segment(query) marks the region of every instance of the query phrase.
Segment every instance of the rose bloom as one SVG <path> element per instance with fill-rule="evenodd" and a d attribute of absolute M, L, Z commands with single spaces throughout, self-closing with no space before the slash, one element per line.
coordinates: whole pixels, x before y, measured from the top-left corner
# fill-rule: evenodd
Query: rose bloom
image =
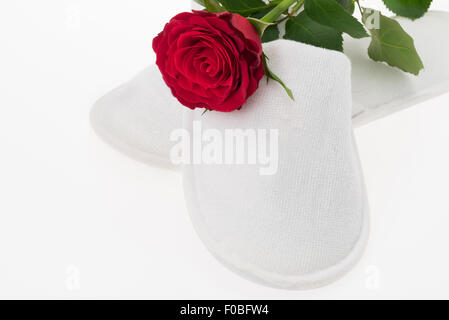
<path fill-rule="evenodd" d="M 203 11 L 195 11 L 178 14 L 166 24 L 164 29 L 153 41 L 153 48 L 157 56 L 156 63 L 162 74 L 164 80 L 171 90 L 173 95 L 184 105 L 192 109 L 201 108 L 225 112 L 229 112 L 240 108 L 245 102 L 257 89 L 260 81 L 264 74 L 262 56 L 262 48 L 261 39 L 255 27 L 245 18 L 239 15 L 226 12 L 216 14 Z"/>

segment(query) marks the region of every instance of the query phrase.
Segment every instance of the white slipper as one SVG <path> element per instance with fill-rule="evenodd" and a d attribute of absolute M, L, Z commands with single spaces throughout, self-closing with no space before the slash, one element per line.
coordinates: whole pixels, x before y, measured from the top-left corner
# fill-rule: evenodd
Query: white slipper
<path fill-rule="evenodd" d="M 101 98 L 97 101 L 91 110 L 90 116 L 91 124 L 96 133 L 104 140 L 120 151 L 131 157 L 153 165 L 170 168 L 175 168 L 169 159 L 169 151 L 173 144 L 169 141 L 169 137 L 172 130 L 180 126 L 182 122 L 182 107 L 172 94 L 167 86 L 163 81 L 161 74 L 156 66 L 150 66 L 139 74 L 132 80 L 122 85 Z"/>
<path fill-rule="evenodd" d="M 224 137 L 230 130 L 278 130 L 278 140 L 272 135 L 267 145 L 278 141 L 278 152 L 266 153 L 278 155 L 278 165 L 271 175 L 261 175 L 263 166 L 251 164 L 190 164 L 183 167 L 184 187 L 187 206 L 195 228 L 208 249 L 223 263 L 246 278 L 271 286 L 293 289 L 308 289 L 325 285 L 344 275 L 361 256 L 368 236 L 368 208 L 360 164 L 352 133 L 350 63 L 344 54 L 287 40 L 277 40 L 265 46 L 272 67 L 291 88 L 295 96 L 295 101 L 290 100 L 283 89 L 273 81 L 261 83 L 261 87 L 240 111 L 228 113 L 209 112 L 202 116 L 202 110 L 184 110 L 184 127 L 191 137 L 199 137 L 199 126 L 205 136 L 208 130 Z M 244 154 L 255 150 L 248 141 Z M 296 59 L 299 51 L 302 59 Z M 224 144 L 231 142 L 225 139 Z"/>
<path fill-rule="evenodd" d="M 353 103 L 354 125 L 360 125 L 449 91 L 449 57 L 449 41 L 435 41 L 434 33 L 443 36 L 441 30 L 449 30 L 449 12 L 429 12 L 425 17 L 415 21 L 399 18 L 400 22 L 414 38 L 426 68 L 418 77 L 408 75 L 401 71 L 370 60 L 366 52 L 370 39 L 355 40 L 349 37 L 345 41 L 345 51 L 352 63 Z M 105 140 L 128 155 L 151 164 L 174 168 L 169 159 L 169 150 L 173 144 L 169 139 L 170 132 L 182 122 L 182 106 L 172 96 L 169 90 L 163 82 L 157 67 L 153 66 L 146 69 L 134 79 L 108 94 L 97 102 L 91 112 L 91 123 L 96 132 Z"/>

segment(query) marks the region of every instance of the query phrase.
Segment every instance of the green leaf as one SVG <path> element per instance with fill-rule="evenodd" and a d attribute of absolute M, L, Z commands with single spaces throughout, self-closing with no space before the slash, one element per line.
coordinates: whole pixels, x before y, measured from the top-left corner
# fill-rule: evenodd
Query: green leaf
<path fill-rule="evenodd" d="M 305 0 L 305 10 L 310 18 L 321 24 L 334 28 L 338 31 L 347 33 L 354 38 L 361 38 L 369 36 L 361 23 L 349 13 L 338 3 L 334 0 Z"/>
<path fill-rule="evenodd" d="M 386 62 L 389 66 L 397 67 L 402 70 L 417 75 L 424 67 L 422 61 L 418 54 L 414 45 L 414 41 L 412 37 L 408 35 L 397 21 L 384 16 L 380 12 L 370 9 L 364 9 L 363 19 L 364 23 L 372 14 L 372 11 L 379 15 L 379 28 L 377 29 L 373 28 L 369 30 L 372 36 L 372 40 L 368 50 L 369 57 L 375 61 Z"/>
<path fill-rule="evenodd" d="M 433 0 L 383 0 L 388 9 L 400 16 L 407 17 L 407 18 L 416 19 L 422 17 L 428 10 Z"/>
<path fill-rule="evenodd" d="M 283 0 L 271 0 L 267 3 L 261 0 L 212 0 L 220 5 L 227 11 L 239 14 L 246 17 L 251 16 L 258 18 L 260 18 L 280 3 Z M 206 7 L 205 0 L 193 0 L 204 7 Z"/>
<path fill-rule="evenodd" d="M 344 9 L 352 15 L 354 13 L 355 7 L 353 0 L 336 0 Z"/>
<path fill-rule="evenodd" d="M 268 7 L 273 7 L 279 2 L 273 2 L 268 4 L 261 0 L 218 0 L 225 9 L 230 12 L 234 13 L 238 13 L 243 16 L 247 16 L 267 8 Z"/>
<path fill-rule="evenodd" d="M 216 13 L 226 11 L 216 0 L 203 0 L 204 4 L 204 5 L 206 8 L 206 10 L 212 13 Z"/>
<path fill-rule="evenodd" d="M 267 28 L 266 29 L 262 36 L 262 42 L 265 43 L 266 43 L 279 39 L 280 33 L 277 25 L 272 25 Z"/>
<path fill-rule="evenodd" d="M 277 75 L 272 72 L 269 68 L 267 63 L 268 57 L 263 52 L 263 59 L 264 71 L 267 78 L 267 81 L 269 81 L 269 79 L 272 79 L 279 83 L 284 89 L 289 97 L 293 100 L 294 100 L 294 97 L 292 92 Z"/>
<path fill-rule="evenodd" d="M 266 3 L 261 0 L 220 0 L 221 4 L 226 8 L 231 10 L 246 9 L 251 9 L 257 7 L 262 7 L 266 6 Z"/>
<path fill-rule="evenodd" d="M 320 47 L 338 51 L 343 51 L 343 40 L 342 33 L 332 28 L 319 24 L 310 18 L 304 10 L 295 17 L 289 19 L 286 24 L 284 38 Z"/>
<path fill-rule="evenodd" d="M 250 21 L 257 30 L 259 34 L 260 35 L 262 36 L 267 28 L 273 25 L 273 23 L 270 23 L 262 21 L 259 19 L 248 17 L 247 19 Z"/>
<path fill-rule="evenodd" d="M 269 6 L 268 6 L 263 9 L 258 11 L 255 11 L 249 14 L 249 16 L 259 19 L 260 19 L 266 15 L 269 12 L 274 8 Z"/>
<path fill-rule="evenodd" d="M 205 8 L 205 5 L 204 0 L 193 0 L 200 5 L 204 6 Z"/>

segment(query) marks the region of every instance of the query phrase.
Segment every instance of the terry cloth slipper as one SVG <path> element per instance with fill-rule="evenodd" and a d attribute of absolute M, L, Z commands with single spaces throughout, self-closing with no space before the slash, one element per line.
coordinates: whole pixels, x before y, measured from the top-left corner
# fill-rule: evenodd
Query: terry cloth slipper
<path fill-rule="evenodd" d="M 346 55 L 351 59 L 352 69 L 353 123 L 357 126 L 387 115 L 404 108 L 409 107 L 449 91 L 449 51 L 449 41 L 435 41 L 434 34 L 441 34 L 441 30 L 449 30 L 449 13 L 432 11 L 416 21 L 401 18 L 397 19 L 413 37 L 417 48 L 426 67 L 418 77 L 406 73 L 382 63 L 376 63 L 368 58 L 367 51 L 370 40 L 346 38 L 344 46 Z M 91 123 L 98 135 L 113 146 L 130 156 L 144 161 L 152 165 L 159 165 L 175 169 L 169 158 L 170 149 L 173 145 L 169 138 L 171 131 L 181 125 L 183 108 L 171 94 L 164 82 L 156 66 L 151 66 L 129 82 L 114 90 L 96 102 L 91 112 Z"/>
<path fill-rule="evenodd" d="M 190 146 L 190 152 L 179 153 L 184 160 L 183 175 L 186 202 L 194 226 L 199 236 L 211 253 L 232 270 L 247 278 L 270 286 L 292 289 L 308 289 L 325 285 L 344 275 L 358 260 L 363 252 L 368 236 L 368 204 L 357 150 L 354 143 L 351 119 L 351 93 L 350 62 L 344 54 L 287 40 L 278 40 L 265 45 L 264 50 L 270 58 L 270 65 L 292 89 L 296 101 L 291 100 L 280 85 L 273 81 L 261 83 L 261 87 L 240 111 L 228 113 L 194 111 L 184 108 L 184 138 L 178 140 L 177 145 Z M 247 144 L 242 148 L 232 144 L 232 135 L 239 137 L 244 133 Z M 248 156 L 248 161 L 236 160 L 241 155 Z M 200 140 L 206 141 L 201 150 Z"/>
<path fill-rule="evenodd" d="M 180 126 L 182 122 L 182 107 L 172 95 L 170 90 L 164 82 L 160 73 L 156 66 L 150 66 L 139 74 L 132 80 L 122 85 L 98 100 L 91 110 L 90 118 L 93 129 L 102 139 L 120 151 L 131 157 L 153 165 L 170 168 L 174 168 L 169 158 L 169 151 L 173 144 L 169 141 L 169 137 L 172 130 Z"/>

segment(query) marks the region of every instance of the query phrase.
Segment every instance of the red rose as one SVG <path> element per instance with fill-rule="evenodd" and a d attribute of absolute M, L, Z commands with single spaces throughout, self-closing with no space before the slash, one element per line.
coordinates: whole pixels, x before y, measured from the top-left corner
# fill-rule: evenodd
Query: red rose
<path fill-rule="evenodd" d="M 164 29 L 153 41 L 153 48 L 157 57 L 156 63 L 160 70 L 166 83 L 170 88 L 174 96 L 184 105 L 192 109 L 201 108 L 225 112 L 229 112 L 240 108 L 251 95 L 255 92 L 264 73 L 263 67 L 261 38 L 252 24 L 242 16 L 226 12 L 215 14 L 204 11 L 194 11 L 179 14 L 170 20 Z"/>

